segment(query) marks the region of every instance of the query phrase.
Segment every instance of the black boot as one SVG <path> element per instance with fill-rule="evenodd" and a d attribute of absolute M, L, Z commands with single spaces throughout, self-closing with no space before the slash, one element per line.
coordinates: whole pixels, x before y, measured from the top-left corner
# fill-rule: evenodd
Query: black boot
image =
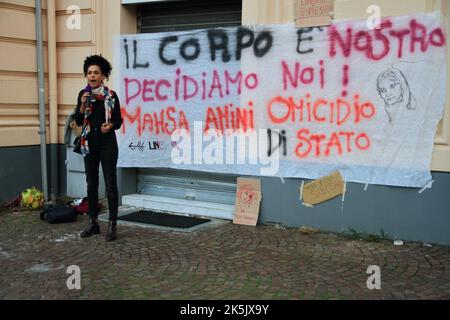
<path fill-rule="evenodd" d="M 117 224 L 117 222 L 115 221 L 109 221 L 108 230 L 107 234 L 106 235 L 106 241 L 108 241 L 108 242 L 116 240 Z"/>
<path fill-rule="evenodd" d="M 80 237 L 84 238 L 92 236 L 100 233 L 100 227 L 98 222 L 97 219 L 91 218 L 90 217 L 89 227 L 83 231 L 81 232 Z"/>

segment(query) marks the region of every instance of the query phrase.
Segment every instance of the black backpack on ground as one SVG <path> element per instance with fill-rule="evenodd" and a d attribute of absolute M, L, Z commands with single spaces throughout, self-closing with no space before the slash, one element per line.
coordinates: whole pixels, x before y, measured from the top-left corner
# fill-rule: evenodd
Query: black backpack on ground
<path fill-rule="evenodd" d="M 49 205 L 42 210 L 40 214 L 40 219 L 48 222 L 52 224 L 59 223 L 73 222 L 76 221 L 78 215 L 76 211 L 73 207 L 66 205 Z"/>

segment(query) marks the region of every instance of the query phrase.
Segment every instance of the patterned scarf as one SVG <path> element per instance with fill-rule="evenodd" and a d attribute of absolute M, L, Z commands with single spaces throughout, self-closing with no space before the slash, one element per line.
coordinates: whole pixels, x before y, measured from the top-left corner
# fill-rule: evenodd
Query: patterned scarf
<path fill-rule="evenodd" d="M 86 101 L 87 105 L 84 114 L 84 119 L 82 127 L 81 136 L 81 152 L 83 156 L 89 155 L 89 146 L 87 138 L 88 133 L 91 131 L 91 124 L 88 118 L 92 114 L 93 103 L 98 100 L 99 101 L 105 101 L 104 105 L 105 107 L 105 122 L 108 123 L 111 118 L 112 111 L 114 107 L 115 103 L 115 92 L 107 88 L 102 82 L 99 87 L 93 89 L 90 85 L 86 86 L 85 91 L 90 93 L 90 95 Z"/>

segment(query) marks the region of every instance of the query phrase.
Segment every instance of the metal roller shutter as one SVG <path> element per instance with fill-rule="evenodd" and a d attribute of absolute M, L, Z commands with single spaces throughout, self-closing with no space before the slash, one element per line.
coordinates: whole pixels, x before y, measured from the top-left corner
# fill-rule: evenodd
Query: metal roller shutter
<path fill-rule="evenodd" d="M 168 207 L 180 212 L 232 219 L 235 200 L 236 184 L 236 176 L 194 171 L 154 168 L 146 168 L 137 170 L 137 190 L 139 194 L 153 196 L 148 200 L 165 202 L 167 198 L 180 199 L 181 202 Z M 196 0 L 192 1 L 167 1 L 149 4 L 138 5 L 138 33 L 145 33 L 177 31 L 219 27 L 236 26 L 241 26 L 242 1 L 229 0 L 223 1 L 206 0 L 206 1 Z M 186 208 L 191 202 L 193 205 L 193 209 Z M 217 204 L 217 209 L 207 204 Z M 195 203 L 201 203 L 200 207 L 196 207 Z"/>
<path fill-rule="evenodd" d="M 138 168 L 138 193 L 160 196 L 168 196 L 181 199 L 220 203 L 223 204 L 235 204 L 236 176 L 223 175 L 212 173 L 182 170 L 154 168 Z"/>
<path fill-rule="evenodd" d="M 242 1 L 230 0 L 192 0 L 188 1 L 167 1 L 151 4 L 147 4 L 138 6 L 138 33 L 148 33 L 178 31 L 219 27 L 237 26 L 241 26 Z"/>

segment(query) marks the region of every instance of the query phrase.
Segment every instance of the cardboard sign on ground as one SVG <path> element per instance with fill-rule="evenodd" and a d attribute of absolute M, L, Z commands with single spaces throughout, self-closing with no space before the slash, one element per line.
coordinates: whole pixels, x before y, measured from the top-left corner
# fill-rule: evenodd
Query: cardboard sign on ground
<path fill-rule="evenodd" d="M 344 190 L 344 182 L 341 175 L 339 171 L 336 171 L 331 174 L 316 180 L 304 185 L 302 192 L 303 202 L 309 205 L 317 204 L 331 199 L 339 195 L 343 194 Z"/>
<path fill-rule="evenodd" d="M 261 181 L 257 179 L 237 178 L 237 185 L 235 211 L 233 222 L 234 224 L 238 224 L 252 226 L 256 226 L 258 218 L 261 198 Z"/>
<path fill-rule="evenodd" d="M 330 25 L 332 21 L 331 15 L 334 10 L 334 0 L 297 0 L 295 8 L 295 20 L 296 26 L 302 28 L 306 27 L 325 26 Z"/>

